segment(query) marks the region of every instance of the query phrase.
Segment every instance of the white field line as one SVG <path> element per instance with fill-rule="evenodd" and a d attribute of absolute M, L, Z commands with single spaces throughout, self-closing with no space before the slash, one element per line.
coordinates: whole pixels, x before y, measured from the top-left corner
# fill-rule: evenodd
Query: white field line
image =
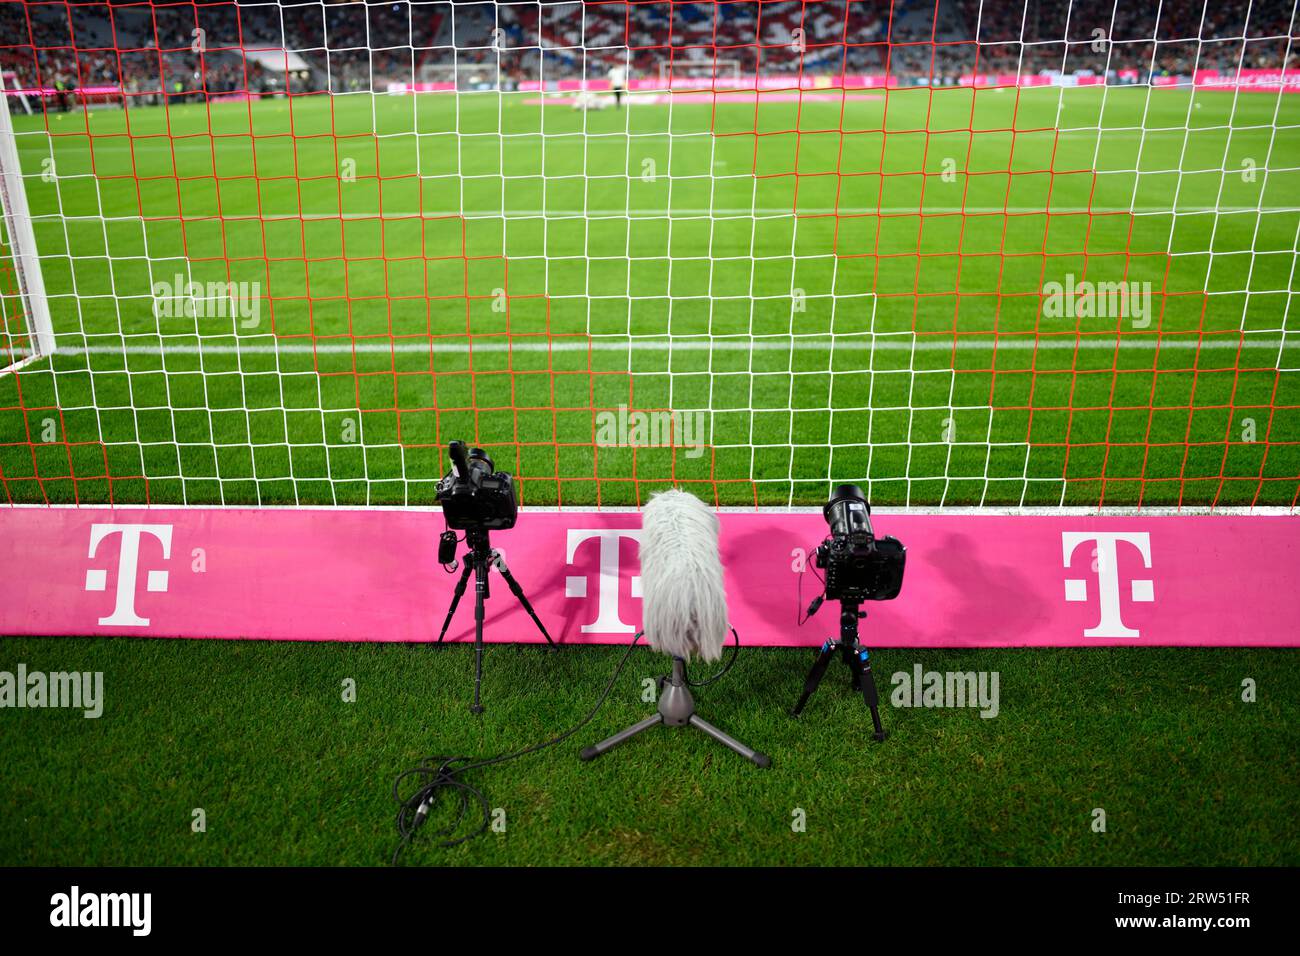
<path fill-rule="evenodd" d="M 509 145 L 530 145 L 529 140 L 563 146 L 576 141 L 596 145 L 610 145 L 665 142 L 686 146 L 715 139 L 721 141 L 750 142 L 755 133 L 744 130 L 719 134 L 706 129 L 672 133 L 587 129 L 548 133 L 533 131 L 503 133 L 499 131 L 425 130 L 410 128 L 389 132 L 377 132 L 372 129 L 356 129 L 334 134 L 334 139 L 355 139 L 360 145 L 362 136 L 380 141 L 414 137 L 418 140 L 453 138 L 470 142 L 490 139 L 503 141 Z M 1037 145 L 1060 139 L 1147 139 L 1165 136 L 1186 139 L 1190 132 L 1202 137 L 1214 132 L 1240 139 L 1252 135 L 1265 136 L 1272 126 L 1159 127 L 1155 128 L 1121 127 L 1084 127 L 975 131 L 975 137 L 995 142 L 1009 140 L 1014 136 L 1022 142 Z M 210 152 L 212 129 L 201 129 L 173 131 L 170 149 L 178 153 Z M 93 144 L 90 148 L 97 152 L 126 152 L 138 147 L 132 142 L 125 141 L 120 130 L 92 130 Z M 41 149 L 45 129 L 18 130 L 19 149 Z M 760 136 L 833 135 L 839 130 L 783 130 L 759 133 Z M 971 137 L 968 130 L 924 130 L 929 137 Z M 215 131 L 215 137 L 250 138 L 246 128 Z M 286 136 L 286 132 L 258 132 L 252 137 L 263 141 L 276 136 Z M 843 135 L 880 134 L 879 130 L 846 131 Z M 54 119 L 57 124 L 69 114 L 57 114 Z M 1282 124 L 1278 129 L 1295 129 L 1295 124 Z M 753 103 L 736 105 L 752 109 Z"/>
<path fill-rule="evenodd" d="M 477 218 L 620 218 L 741 217 L 907 215 L 926 216 L 949 215 L 1018 215 L 1117 214 L 1185 216 L 1189 215 L 1300 212 L 1300 205 L 1272 206 L 1217 206 L 1170 208 L 1163 206 L 1054 206 L 1047 210 L 1040 206 L 941 206 L 927 204 L 923 210 L 915 206 L 893 207 L 735 207 L 656 209 L 555 209 L 390 210 L 362 212 L 315 212 L 239 213 L 215 212 L 208 214 L 170 215 L 160 216 L 47 213 L 32 215 L 33 222 L 56 221 L 130 222 L 143 220 L 159 222 L 225 220 L 231 221 L 340 220 Z"/>
<path fill-rule="evenodd" d="M 365 338 L 351 343 L 334 339 L 316 342 L 259 340 L 236 343 L 128 343 L 109 345 L 60 346 L 55 353 L 60 356 L 113 355 L 164 355 L 307 354 L 440 354 L 533 352 L 806 352 L 952 352 L 953 342 L 903 337 L 868 340 L 857 338 L 830 339 L 818 338 L 776 341 L 739 339 L 651 339 L 578 341 L 568 336 L 547 341 L 533 335 L 510 343 L 494 336 L 472 343 L 439 339 L 405 339 L 388 342 Z M 1043 338 L 960 339 L 954 348 L 959 351 L 1075 351 L 1156 350 L 1195 351 L 1281 350 L 1286 339 L 1246 337 L 1239 341 L 1215 337 L 1206 339 L 1126 337 L 1118 341 L 1105 337 L 1077 339 Z M 0 355 L 30 356 L 28 349 L 0 349 Z"/>

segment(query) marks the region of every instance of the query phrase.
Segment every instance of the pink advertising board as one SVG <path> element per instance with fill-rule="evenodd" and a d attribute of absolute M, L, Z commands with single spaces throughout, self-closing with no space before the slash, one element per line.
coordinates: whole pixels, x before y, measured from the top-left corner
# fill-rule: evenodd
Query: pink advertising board
<path fill-rule="evenodd" d="M 438 510 L 8 507 L 0 540 L 0 633 L 310 640 L 429 641 L 436 639 L 456 581 L 436 563 L 442 519 Z M 1177 645 L 1194 646 L 1300 646 L 1300 518 L 1287 515 L 1013 515 L 983 512 L 881 513 L 875 519 L 877 533 L 898 536 L 908 548 L 906 577 L 898 600 L 868 605 L 865 642 L 878 647 Z M 640 623 L 637 539 L 639 512 L 524 510 L 516 528 L 492 536 L 554 637 L 564 643 L 607 643 L 628 641 Z M 721 542 L 732 621 L 745 645 L 817 645 L 837 629 L 836 608 L 827 607 L 800 629 L 795 612 L 820 590 L 811 571 L 798 598 L 800 558 L 827 533 L 821 514 L 812 510 L 723 512 Z M 487 612 L 487 638 L 494 641 L 542 640 L 495 572 Z M 472 640 L 472 585 L 448 635 L 454 641 Z"/>
<path fill-rule="evenodd" d="M 716 76 L 632 77 L 628 82 L 629 89 L 640 92 L 673 90 L 688 91 L 761 90 L 787 90 L 868 89 L 898 86 L 898 79 L 892 76 L 857 74 L 776 74 L 756 75 L 721 74 Z M 519 82 L 518 89 L 524 92 L 575 92 L 580 90 L 607 91 L 611 89 L 609 78 L 593 77 L 546 81 L 524 80 Z"/>
<path fill-rule="evenodd" d="M 1105 77 L 1091 74 L 1010 74 L 963 74 L 958 78 L 959 86 L 990 87 L 1039 87 L 1056 86 L 1071 87 L 1104 85 Z"/>
<path fill-rule="evenodd" d="M 1195 87 L 1199 89 L 1250 92 L 1284 92 L 1291 93 L 1300 92 L 1300 72 L 1271 69 L 1243 69 L 1233 71 L 1199 70 L 1195 73 L 1194 80 Z"/>
<path fill-rule="evenodd" d="M 11 96 L 52 96 L 64 93 L 70 96 L 94 96 L 117 95 L 122 93 L 120 86 L 106 85 L 80 87 L 63 90 L 53 86 L 48 86 L 28 88 L 5 88 L 4 93 Z"/>

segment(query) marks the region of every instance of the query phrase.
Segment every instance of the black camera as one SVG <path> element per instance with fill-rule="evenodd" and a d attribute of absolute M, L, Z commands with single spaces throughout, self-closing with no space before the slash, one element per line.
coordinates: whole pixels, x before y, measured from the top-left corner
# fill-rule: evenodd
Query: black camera
<path fill-rule="evenodd" d="M 822 511 L 832 532 L 815 551 L 815 566 L 825 570 L 825 598 L 833 600 L 889 600 L 897 597 L 901 589 L 907 549 L 891 535 L 879 538 L 874 535 L 870 520 L 870 507 L 860 487 L 850 484 L 844 484 L 837 487 Z"/>
<path fill-rule="evenodd" d="M 497 471 L 494 463 L 482 448 L 467 448 L 461 441 L 451 441 L 448 448 L 453 467 L 436 485 L 436 497 L 441 505 L 448 528 L 462 530 L 503 530 L 512 528 L 516 524 L 518 509 L 513 480 L 510 474 Z"/>

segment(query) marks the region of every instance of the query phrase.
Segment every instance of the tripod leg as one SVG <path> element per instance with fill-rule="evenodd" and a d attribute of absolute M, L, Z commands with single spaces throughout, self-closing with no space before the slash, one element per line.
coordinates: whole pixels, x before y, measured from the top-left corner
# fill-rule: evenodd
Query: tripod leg
<path fill-rule="evenodd" d="M 880 717 L 878 693 L 868 653 L 865 649 L 854 648 L 849 662 L 857 685 L 861 690 L 865 701 L 869 709 L 874 727 L 873 739 L 880 743 L 886 739 L 887 733 L 883 728 Z"/>
<path fill-rule="evenodd" d="M 478 562 L 476 567 L 475 644 L 475 670 L 473 702 L 470 707 L 472 713 L 481 714 L 484 710 L 481 700 L 482 666 L 484 647 L 483 636 L 488 570 L 486 563 Z"/>
<path fill-rule="evenodd" d="M 661 723 L 663 719 L 662 714 L 656 713 L 600 742 L 596 745 L 585 748 L 580 754 L 582 760 L 589 761 L 644 731 Z"/>
<path fill-rule="evenodd" d="M 473 570 L 473 564 L 468 555 L 454 591 L 452 600 L 445 618 L 442 627 L 437 643 L 441 645 L 456 610 L 466 588 L 468 579 Z"/>
<path fill-rule="evenodd" d="M 809 673 L 806 679 L 804 690 L 796 705 L 791 712 L 791 716 L 799 716 L 806 703 L 821 681 L 826 671 L 835 650 L 835 645 L 828 641 L 823 647 L 821 652 Z"/>
<path fill-rule="evenodd" d="M 701 730 L 716 740 L 759 767 L 765 768 L 771 766 L 771 759 L 766 755 L 753 750 L 693 713 L 689 720 L 689 724 Z"/>
<path fill-rule="evenodd" d="M 496 556 L 494 562 L 512 592 L 529 615 L 552 649 L 558 649 L 558 645 L 554 642 L 545 628 L 522 589 L 502 559 Z"/>

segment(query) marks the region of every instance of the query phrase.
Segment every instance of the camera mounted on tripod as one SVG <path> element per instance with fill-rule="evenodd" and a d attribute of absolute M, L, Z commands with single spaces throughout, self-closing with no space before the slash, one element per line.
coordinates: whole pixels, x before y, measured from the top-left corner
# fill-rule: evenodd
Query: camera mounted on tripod
<path fill-rule="evenodd" d="M 838 486 L 822 510 L 832 532 L 815 550 L 814 561 L 817 568 L 825 570 L 825 600 L 890 600 L 898 596 L 901 589 L 906 555 L 906 548 L 893 536 L 876 537 L 871 526 L 869 504 L 860 488 L 852 483 Z"/>
<path fill-rule="evenodd" d="M 869 504 L 860 488 L 852 484 L 838 485 L 822 510 L 831 534 L 815 549 L 814 562 L 816 567 L 825 570 L 824 591 L 809 606 L 805 620 L 812 617 L 826 600 L 838 600 L 841 606 L 839 635 L 823 643 L 805 683 L 803 692 L 791 713 L 798 717 L 823 678 L 832 659 L 838 654 L 851 671 L 851 688 L 862 694 L 872 719 L 874 741 L 883 741 L 887 736 L 879 716 L 879 698 L 868 651 L 859 640 L 859 620 L 867 615 L 859 609 L 862 601 L 881 601 L 896 598 L 901 590 L 906 554 L 904 546 L 893 536 L 877 537 L 872 529 Z"/>
<path fill-rule="evenodd" d="M 480 696 L 482 679 L 483 633 L 486 600 L 490 597 L 489 570 L 497 570 L 550 646 L 556 646 L 505 562 L 503 554 L 490 545 L 490 531 L 513 529 L 519 514 L 512 475 L 497 471 L 493 461 L 482 448 L 470 447 L 459 441 L 451 441 L 448 448 L 453 468 L 436 484 L 435 493 L 443 511 L 447 529 L 439 538 L 438 561 L 450 572 L 456 571 L 457 530 L 463 530 L 465 543 L 469 546 L 438 640 L 442 645 L 454 614 L 471 576 L 475 579 L 475 682 L 471 712 L 483 713 Z"/>

